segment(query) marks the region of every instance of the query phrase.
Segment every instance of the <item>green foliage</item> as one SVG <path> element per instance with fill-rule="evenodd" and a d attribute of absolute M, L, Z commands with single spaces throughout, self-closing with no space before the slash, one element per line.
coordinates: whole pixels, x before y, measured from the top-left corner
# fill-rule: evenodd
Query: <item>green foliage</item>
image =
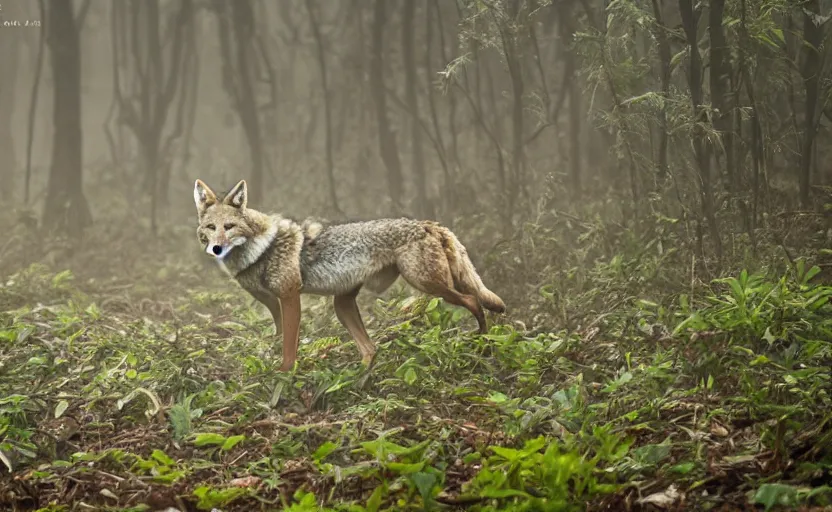
<path fill-rule="evenodd" d="M 599 483 L 596 475 L 603 475 L 596 468 L 597 460 L 587 460 L 575 451 L 563 451 L 556 442 L 547 442 L 542 436 L 525 443 L 521 450 L 495 446 L 490 449 L 495 454 L 489 457 L 476 477 L 469 485 L 468 492 L 478 497 L 504 500 L 512 504 L 503 508 L 485 507 L 481 510 L 546 510 L 557 511 L 582 510 L 581 502 L 615 490 L 617 485 Z"/>
<path fill-rule="evenodd" d="M 747 500 L 765 506 L 827 503 L 829 489 L 810 485 L 816 475 L 830 473 L 829 433 L 830 287 L 820 281 L 818 268 L 798 259 L 782 273 L 744 271 L 668 294 L 645 285 L 665 279 L 661 266 L 668 254 L 655 243 L 639 248 L 640 255 L 597 260 L 557 283 L 544 284 L 541 300 L 557 305 L 571 295 L 566 311 L 613 303 L 609 312 L 588 314 L 581 330 L 532 332 L 497 324 L 484 336 L 466 334 L 452 307 L 440 301 L 391 299 L 374 305 L 385 322 L 373 335 L 382 341 L 374 370 L 365 375 L 353 343 L 337 343 L 330 325 L 311 319 L 318 341 L 302 346 L 300 373 L 277 374 L 273 339 L 261 325 L 268 320 L 240 295 L 195 302 L 187 300 L 204 292 L 178 295 L 175 319 L 153 314 L 140 317 L 114 313 L 103 295 L 82 295 L 70 285 L 46 307 L 9 309 L 0 316 L 5 345 L 0 393 L 0 453 L 5 466 L 48 493 L 72 477 L 100 487 L 100 500 L 119 500 L 119 491 L 96 471 L 160 489 L 174 489 L 198 509 L 245 510 L 259 502 L 282 503 L 288 510 L 438 510 L 461 503 L 474 510 L 585 510 L 587 502 L 600 508 L 632 494 L 631 482 L 653 479 L 668 489 L 642 499 L 676 502 L 680 490 L 691 500 Z M 756 484 L 753 493 L 715 494 L 713 472 L 734 474 Z M 794 473 L 774 479 L 755 461 L 773 457 L 783 461 L 793 452 L 806 454 Z M 32 277 L 36 282 L 52 283 L 54 275 Z"/>

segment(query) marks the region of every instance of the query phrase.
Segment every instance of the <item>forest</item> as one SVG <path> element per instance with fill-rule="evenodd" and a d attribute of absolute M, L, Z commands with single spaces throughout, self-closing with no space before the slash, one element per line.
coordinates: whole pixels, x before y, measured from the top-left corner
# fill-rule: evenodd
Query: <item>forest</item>
<path fill-rule="evenodd" d="M 0 4 L 0 399 L 0 510 L 52 512 L 87 511 L 627 511 L 832 510 L 832 492 L 832 1 L 814 0 L 3 0 Z M 280 372 L 282 342 L 269 311 L 220 270 L 197 238 L 196 179 L 221 192 L 246 179 L 249 207 L 301 221 L 308 217 L 334 222 L 404 217 L 437 221 L 458 235 L 487 287 L 506 302 L 505 314 L 489 314 L 484 335 L 466 309 L 419 292 L 400 279 L 385 293 L 360 292 L 357 304 L 378 351 L 369 367 L 326 296 L 303 295 L 297 365 Z"/>

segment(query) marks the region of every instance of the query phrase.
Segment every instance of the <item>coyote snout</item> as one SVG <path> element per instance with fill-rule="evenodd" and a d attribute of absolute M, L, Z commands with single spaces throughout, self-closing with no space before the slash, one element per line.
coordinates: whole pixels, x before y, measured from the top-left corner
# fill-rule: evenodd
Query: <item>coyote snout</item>
<path fill-rule="evenodd" d="M 505 303 L 484 285 L 467 254 L 467 250 L 450 230 L 436 222 L 405 219 L 388 219 L 332 225 L 310 220 L 300 224 L 277 215 L 268 215 L 247 207 L 247 182 L 241 181 L 220 199 L 203 181 L 196 180 L 194 194 L 199 220 L 197 235 L 205 251 L 216 258 L 221 267 L 255 298 L 271 311 L 278 332 L 284 334 L 282 371 L 291 369 L 296 361 L 299 334 L 301 293 L 333 296 L 336 316 L 356 341 L 364 363 L 370 365 L 377 350 L 365 329 L 355 298 L 363 287 L 382 294 L 400 276 L 416 289 L 467 309 L 476 317 L 479 333 L 488 332 L 483 308 L 498 313 L 505 312 Z"/>

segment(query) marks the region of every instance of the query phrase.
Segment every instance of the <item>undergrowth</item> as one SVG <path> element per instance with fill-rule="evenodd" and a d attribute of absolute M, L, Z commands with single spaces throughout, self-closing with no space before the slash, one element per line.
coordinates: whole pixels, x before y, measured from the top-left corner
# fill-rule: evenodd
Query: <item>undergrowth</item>
<path fill-rule="evenodd" d="M 305 297 L 299 366 L 292 374 L 278 374 L 280 347 L 267 312 L 217 273 L 186 262 L 197 255 L 182 251 L 148 262 L 149 244 L 137 255 L 124 254 L 117 270 L 83 267 L 83 249 L 58 264 L 29 264 L 2 277 L 0 301 L 0 508 L 16 510 L 154 510 L 169 506 L 184 510 L 406 510 L 545 511 L 651 509 L 726 510 L 827 505 L 831 500 L 832 441 L 829 366 L 832 361 L 832 288 L 821 279 L 821 268 L 801 258 L 769 257 L 774 264 L 705 279 L 702 269 L 677 257 L 672 232 L 644 242 L 616 240 L 621 252 L 608 258 L 599 247 L 609 235 L 586 223 L 570 250 L 548 247 L 560 260 L 520 244 L 518 259 L 535 258 L 534 268 L 548 270 L 529 282 L 534 296 L 526 313 L 497 320 L 487 335 L 473 335 L 470 315 L 435 299 L 412 296 L 400 286 L 384 298 L 361 297 L 365 320 L 380 349 L 373 369 L 365 372 L 354 344 L 335 320 L 328 300 Z M 565 240 L 556 222 L 532 227 L 519 238 Z M 512 264 L 498 249 L 486 258 L 498 281 Z"/>

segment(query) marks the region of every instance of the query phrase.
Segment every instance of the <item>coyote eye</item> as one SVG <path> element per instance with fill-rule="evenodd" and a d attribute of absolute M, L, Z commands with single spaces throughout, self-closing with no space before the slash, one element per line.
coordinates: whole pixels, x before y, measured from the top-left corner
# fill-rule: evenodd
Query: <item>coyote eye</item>
<path fill-rule="evenodd" d="M 216 229 L 216 226 L 213 224 L 208 224 L 206 227 L 207 229 L 212 231 Z"/>
<path fill-rule="evenodd" d="M 236 225 L 232 223 L 233 224 L 225 224 L 224 227 L 225 230 L 230 230 L 236 227 Z"/>

